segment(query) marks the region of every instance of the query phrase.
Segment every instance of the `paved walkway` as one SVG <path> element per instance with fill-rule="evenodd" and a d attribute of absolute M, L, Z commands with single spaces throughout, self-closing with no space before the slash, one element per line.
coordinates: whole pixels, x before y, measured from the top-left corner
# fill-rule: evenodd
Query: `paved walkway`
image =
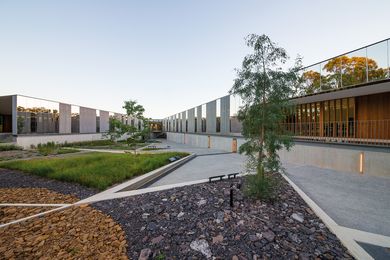
<path fill-rule="evenodd" d="M 203 179 L 209 178 L 211 176 L 222 175 L 237 172 L 242 172 L 245 168 L 245 156 L 234 153 L 228 153 L 222 150 L 203 148 L 169 142 L 165 141 L 156 147 L 163 147 L 170 146 L 169 151 L 178 151 L 194 153 L 198 156 L 197 157 L 154 183 L 149 187 L 155 187 L 163 185 L 172 184 Z"/>
<path fill-rule="evenodd" d="M 371 236 L 379 237 L 380 239 L 371 241 L 375 243 L 381 239 L 381 235 L 385 237 L 386 241 L 390 241 L 390 178 L 383 178 L 342 172 L 305 165 L 284 164 L 288 173 L 287 176 L 302 190 L 339 225 L 345 229 L 360 245 L 376 259 L 390 259 L 390 251 L 380 246 L 359 242 Z"/>

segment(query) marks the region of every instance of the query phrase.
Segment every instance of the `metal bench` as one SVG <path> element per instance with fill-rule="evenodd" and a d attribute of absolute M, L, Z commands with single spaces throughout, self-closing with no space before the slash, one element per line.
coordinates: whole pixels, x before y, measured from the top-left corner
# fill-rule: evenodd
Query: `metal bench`
<path fill-rule="evenodd" d="M 228 179 L 235 178 L 236 178 L 236 176 L 240 173 L 236 172 L 238 173 L 234 173 L 228 174 Z"/>
<path fill-rule="evenodd" d="M 219 177 L 220 182 L 223 178 L 224 177 L 227 175 L 216 175 L 218 176 L 213 176 L 209 177 L 209 183 L 211 183 L 213 179 L 218 179 Z"/>

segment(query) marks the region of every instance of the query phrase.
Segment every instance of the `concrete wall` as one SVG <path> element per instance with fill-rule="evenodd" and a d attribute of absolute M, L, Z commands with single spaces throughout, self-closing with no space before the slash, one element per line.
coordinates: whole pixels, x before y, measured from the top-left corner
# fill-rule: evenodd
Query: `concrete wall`
<path fill-rule="evenodd" d="M 59 106 L 59 133 L 62 134 L 66 134 L 71 133 L 71 105 L 62 103 L 60 103 Z"/>
<path fill-rule="evenodd" d="M 182 131 L 180 132 L 186 132 L 186 112 L 182 112 L 181 115 L 181 121 L 182 119 L 181 123 L 182 127 Z"/>
<path fill-rule="evenodd" d="M 101 133 L 106 132 L 108 132 L 109 128 L 109 112 L 100 110 L 100 131 Z"/>
<path fill-rule="evenodd" d="M 34 135 L 18 136 L 16 137 L 16 141 L 17 145 L 25 148 L 29 148 L 32 145 L 44 144 L 48 142 L 53 142 L 61 144 L 66 142 L 70 143 L 73 142 L 88 141 L 99 140 L 104 139 L 104 138 L 103 134 L 99 133 L 94 133 L 96 134 L 66 134 L 60 135 L 62 134 L 42 135 Z"/>
<path fill-rule="evenodd" d="M 215 100 L 206 104 L 206 126 L 207 124 L 206 131 L 208 133 L 216 133 L 216 102 Z"/>
<path fill-rule="evenodd" d="M 12 133 L 13 135 L 17 135 L 17 97 L 18 96 L 14 95 L 12 97 Z"/>
<path fill-rule="evenodd" d="M 346 145 L 326 144 L 303 142 L 296 142 L 291 151 L 282 150 L 278 153 L 282 162 L 306 165 L 310 165 L 323 168 L 331 169 L 344 172 L 349 172 L 353 174 L 360 174 L 360 159 L 362 153 L 362 166 L 364 175 L 384 177 L 390 177 L 390 150 L 385 148 Z M 231 153 L 233 138 L 237 138 L 237 143 L 238 149 L 246 140 L 241 137 L 198 134 L 189 134 L 167 133 L 167 139 L 170 141 L 206 148 L 208 147 L 208 139 L 210 135 L 210 148 L 223 150 Z"/>
<path fill-rule="evenodd" d="M 202 125 L 201 119 L 202 121 L 202 106 L 199 106 L 194 109 L 197 109 L 197 132 L 201 132 L 202 130 L 201 125 L 202 127 L 201 123 Z"/>
<path fill-rule="evenodd" d="M 194 133 L 195 129 L 195 108 L 191 108 L 193 109 L 188 110 L 188 132 L 190 133 Z"/>
<path fill-rule="evenodd" d="M 230 96 L 226 96 L 221 98 L 221 121 L 221 134 L 228 134 L 230 131 Z"/>
<path fill-rule="evenodd" d="M 210 137 L 210 148 L 215 149 L 224 150 L 222 151 L 232 152 L 232 143 L 234 138 L 236 138 L 238 145 L 241 145 L 244 141 L 243 137 L 227 136 L 210 135 L 204 134 L 177 133 L 167 132 L 167 140 L 172 141 L 177 143 L 181 143 L 199 147 L 208 148 L 209 140 Z"/>
<path fill-rule="evenodd" d="M 80 133 L 96 133 L 96 110 L 94 109 L 87 108 L 83 107 L 80 107 Z"/>
<path fill-rule="evenodd" d="M 304 143 L 297 142 L 290 151 L 283 150 L 279 152 L 280 158 L 284 162 L 299 164 L 311 165 L 319 167 L 357 174 L 360 174 L 360 159 L 362 153 L 362 164 L 363 174 L 374 176 L 383 176 L 390 177 L 390 152 L 388 149 L 358 146 L 327 144 Z"/>

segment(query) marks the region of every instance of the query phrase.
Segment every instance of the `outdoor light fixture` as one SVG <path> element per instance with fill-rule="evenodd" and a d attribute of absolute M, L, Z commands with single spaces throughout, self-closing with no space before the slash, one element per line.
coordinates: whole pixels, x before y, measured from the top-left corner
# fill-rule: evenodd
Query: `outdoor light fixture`
<path fill-rule="evenodd" d="M 360 154 L 359 169 L 359 171 L 362 175 L 363 173 L 363 167 L 364 165 L 363 166 L 364 161 L 363 163 L 364 159 L 364 154 L 362 151 Z"/>

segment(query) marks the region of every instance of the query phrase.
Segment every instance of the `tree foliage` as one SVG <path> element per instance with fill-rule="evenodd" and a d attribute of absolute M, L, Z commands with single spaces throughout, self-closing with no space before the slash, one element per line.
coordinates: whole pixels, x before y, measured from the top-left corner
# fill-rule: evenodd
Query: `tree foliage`
<path fill-rule="evenodd" d="M 246 140 L 244 144 L 240 146 L 240 152 L 249 156 L 248 169 L 257 171 L 256 181 L 265 182 L 271 177 L 264 174 L 276 172 L 282 169 L 277 151 L 285 147 L 288 149 L 292 146 L 292 140 L 290 135 L 284 129 L 281 125 L 285 117 L 285 112 L 290 106 L 288 99 L 292 94 L 293 88 L 298 79 L 297 73 L 300 68 L 300 59 L 298 59 L 294 67 L 286 71 L 282 70 L 281 66 L 288 60 L 288 56 L 285 50 L 277 46 L 268 36 L 251 34 L 247 36 L 246 41 L 247 46 L 251 48 L 252 52 L 244 58 L 241 69 L 237 69 L 237 75 L 230 93 L 234 95 L 238 95 L 242 98 L 243 104 L 238 113 L 238 117 L 243 125 L 243 129 L 242 133 Z M 261 186 L 263 198 L 267 197 L 273 186 L 268 183 Z M 268 192 L 264 191 L 265 186 Z"/>

